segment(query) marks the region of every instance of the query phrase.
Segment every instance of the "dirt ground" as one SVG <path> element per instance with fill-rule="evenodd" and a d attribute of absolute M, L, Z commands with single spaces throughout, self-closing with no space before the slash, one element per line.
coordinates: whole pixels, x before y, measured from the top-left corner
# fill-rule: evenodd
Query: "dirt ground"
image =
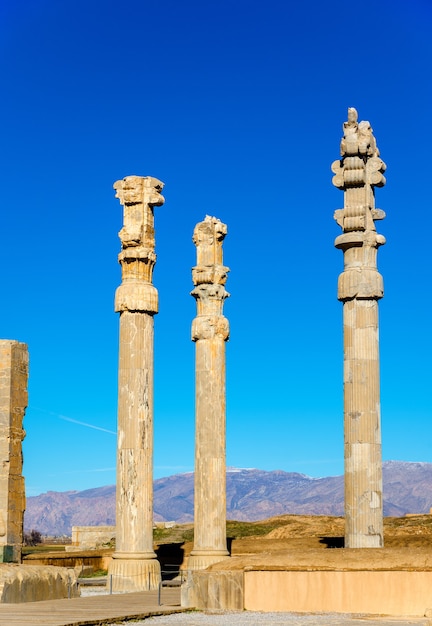
<path fill-rule="evenodd" d="M 266 564 L 270 567 L 299 567 L 357 569 L 432 569 L 432 515 L 415 515 L 397 518 L 384 518 L 384 548 L 368 549 L 342 549 L 344 544 L 344 519 L 340 517 L 291 515 L 285 515 L 265 520 L 272 528 L 266 535 L 229 538 L 228 543 L 232 558 L 227 562 L 214 565 L 215 569 L 238 569 Z M 186 542 L 181 546 L 184 553 L 184 563 L 193 546 L 192 542 Z"/>

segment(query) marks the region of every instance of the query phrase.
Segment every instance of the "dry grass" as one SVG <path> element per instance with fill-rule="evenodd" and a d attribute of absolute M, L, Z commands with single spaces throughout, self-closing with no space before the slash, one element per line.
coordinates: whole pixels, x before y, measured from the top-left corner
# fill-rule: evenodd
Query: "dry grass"
<path fill-rule="evenodd" d="M 304 515 L 283 515 L 257 522 L 241 522 L 232 520 L 227 522 L 227 537 L 231 539 L 282 540 L 293 542 L 298 547 L 316 544 L 328 545 L 332 547 L 339 546 L 343 540 L 345 526 L 343 517 Z M 390 517 L 384 519 L 384 528 L 385 546 L 390 547 L 430 547 L 432 538 L 432 515 L 414 515 L 405 517 Z M 188 543 L 193 541 L 193 524 L 186 524 L 167 529 L 155 529 L 155 542 L 159 544 L 174 543 Z"/>

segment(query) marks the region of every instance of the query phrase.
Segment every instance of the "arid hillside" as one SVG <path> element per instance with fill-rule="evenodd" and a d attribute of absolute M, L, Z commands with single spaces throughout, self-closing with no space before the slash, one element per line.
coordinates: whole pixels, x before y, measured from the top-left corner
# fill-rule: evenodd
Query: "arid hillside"
<path fill-rule="evenodd" d="M 292 472 L 275 471 L 269 472 L 256 469 L 231 470 L 227 470 L 227 518 L 240 521 L 253 521 L 266 519 L 279 515 L 318 515 L 343 516 L 343 476 L 316 478 Z M 45 535 L 58 536 L 71 534 L 71 527 L 75 525 L 115 525 L 115 486 L 108 486 L 79 492 L 50 492 L 28 498 L 25 519 L 25 530 L 36 529 Z M 390 461 L 383 464 L 384 490 L 384 515 L 395 517 L 411 513 L 428 513 L 432 504 L 432 463 L 411 463 Z M 174 521 L 178 523 L 193 523 L 194 475 L 189 473 L 159 479 L 154 482 L 154 521 Z"/>
<path fill-rule="evenodd" d="M 342 548 L 344 544 L 344 521 L 343 517 L 299 515 L 283 515 L 256 522 L 227 521 L 227 535 L 232 555 L 251 554 L 281 550 L 306 549 L 333 549 Z M 384 519 L 384 540 L 386 548 L 404 548 L 423 549 L 432 553 L 432 515 L 413 515 L 404 517 L 389 517 Z M 158 545 L 181 544 L 186 556 L 193 547 L 193 526 L 189 523 L 171 528 L 155 530 L 155 540 Z"/>

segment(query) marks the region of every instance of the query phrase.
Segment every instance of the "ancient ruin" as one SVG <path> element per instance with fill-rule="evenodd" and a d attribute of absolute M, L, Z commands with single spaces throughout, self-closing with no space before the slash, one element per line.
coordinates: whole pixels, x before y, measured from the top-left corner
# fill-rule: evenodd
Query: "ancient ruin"
<path fill-rule="evenodd" d="M 339 277 L 337 298 L 343 302 L 344 358 L 345 530 L 345 547 L 354 548 L 383 547 L 382 468 L 380 410 L 379 343 L 378 332 L 378 300 L 383 297 L 383 280 L 377 269 L 377 248 L 385 243 L 385 238 L 376 232 L 375 221 L 383 219 L 386 213 L 375 208 L 374 188 L 385 185 L 384 171 L 386 167 L 380 156 L 370 124 L 366 121 L 358 122 L 357 110 L 348 108 L 348 120 L 343 126 L 344 134 L 341 143 L 341 159 L 332 163 L 333 184 L 344 192 L 344 208 L 335 211 L 335 219 L 344 232 L 335 239 L 335 246 L 344 252 L 344 270 Z"/>
<path fill-rule="evenodd" d="M 27 344 L 12 340 L 0 340 L 0 533 L 0 603 L 17 603 L 79 596 L 79 589 L 75 572 L 62 567 L 31 565 L 21 565 L 23 537 L 23 522 L 25 507 L 25 486 L 22 472 L 23 466 L 22 443 L 25 436 L 23 420 L 28 398 L 27 390 L 29 357 Z"/>
<path fill-rule="evenodd" d="M 154 230 L 154 207 L 165 203 L 161 193 L 164 183 L 153 177 L 128 176 L 114 184 L 116 194 L 124 208 L 124 224 L 119 234 L 122 244 L 119 260 L 122 268 L 122 283 L 117 290 L 115 298 L 115 310 L 120 313 L 118 412 L 117 486 L 116 505 L 116 548 L 109 571 L 114 591 L 131 591 L 157 588 L 160 580 L 160 566 L 153 548 L 153 354 L 154 316 L 158 311 L 158 293 L 152 282 L 153 269 L 156 261 Z"/>
<path fill-rule="evenodd" d="M 23 428 L 23 420 L 27 402 L 28 362 L 28 349 L 26 344 L 11 340 L 0 340 L 0 455 L 1 459 L 0 468 L 0 562 L 7 562 L 20 563 L 23 538 L 23 519 L 25 507 L 25 487 L 22 472 L 23 459 L 22 452 L 22 442 L 25 436 Z"/>
<path fill-rule="evenodd" d="M 194 228 L 193 240 L 197 249 L 197 264 L 192 271 L 192 277 L 195 287 L 191 293 L 197 303 L 197 315 L 192 324 L 192 339 L 196 345 L 196 410 L 195 458 L 194 533 L 194 546 L 188 561 L 188 570 L 202 569 L 228 556 L 226 537 L 226 454 L 225 344 L 229 336 L 229 323 L 222 313 L 224 301 L 229 295 L 224 287 L 229 269 L 223 265 L 222 244 L 227 232 L 227 226 L 214 217 L 207 217 Z"/>

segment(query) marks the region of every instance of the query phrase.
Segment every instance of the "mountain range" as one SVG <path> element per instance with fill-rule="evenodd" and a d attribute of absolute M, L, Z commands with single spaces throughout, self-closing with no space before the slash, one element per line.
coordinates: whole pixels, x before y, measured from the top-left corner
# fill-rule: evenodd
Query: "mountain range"
<path fill-rule="evenodd" d="M 343 476 L 314 478 L 299 473 L 279 471 L 265 471 L 257 469 L 231 469 L 227 469 L 227 519 L 243 521 L 255 521 L 283 514 L 330 515 L 340 516 L 344 514 L 343 491 Z M 24 523 L 26 532 L 33 529 L 50 536 L 71 535 L 71 526 L 92 525 L 115 525 L 115 486 L 106 486 L 83 491 L 49 492 L 36 496 L 28 497 Z M 384 516 L 402 516 L 408 513 L 429 513 L 432 503 L 432 463 L 389 461 L 383 463 Z M 185 473 L 154 480 L 154 521 L 175 521 L 179 523 L 193 522 L 194 473 Z"/>

